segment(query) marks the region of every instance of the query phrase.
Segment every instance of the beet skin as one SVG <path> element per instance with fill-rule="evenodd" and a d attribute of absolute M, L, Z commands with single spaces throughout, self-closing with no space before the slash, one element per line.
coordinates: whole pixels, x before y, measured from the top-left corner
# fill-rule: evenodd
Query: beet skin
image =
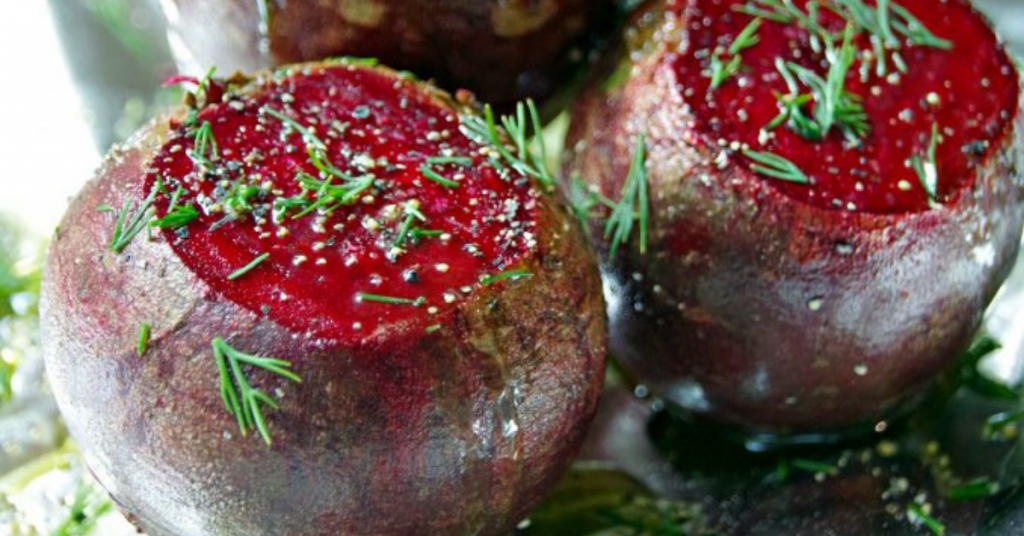
<path fill-rule="evenodd" d="M 810 46 L 808 32 L 796 24 L 762 20 L 753 41 L 738 54 L 742 65 L 714 89 L 710 83 L 715 56 L 725 65 L 732 61 L 730 46 L 752 21 L 740 1 L 699 0 L 659 3 L 636 17 L 613 78 L 594 85 L 577 105 L 570 134 L 568 171 L 611 199 L 619 199 L 638 135 L 645 135 L 651 205 L 649 253 L 641 256 L 635 247 L 614 259 L 605 254 L 606 292 L 610 309 L 610 349 L 641 382 L 688 414 L 772 436 L 831 432 L 877 423 L 910 405 L 970 342 L 986 307 L 1008 273 L 1019 247 L 1023 208 L 1018 72 L 982 17 L 964 1 L 901 0 L 900 4 L 950 47 L 903 45 L 880 78 L 876 62 L 861 70 L 871 44 L 863 32 L 851 41 L 858 52 L 845 81 L 846 89 L 863 99 L 868 133 L 853 143 L 837 129 L 815 142 L 783 123 L 770 130 L 787 89 L 776 60 L 784 57 L 824 76 L 825 58 Z M 789 160 L 809 177 L 810 184 L 790 182 L 758 172 L 748 151 L 770 152 Z M 934 124 L 938 185 L 932 200 L 912 164 L 916 156 L 926 162 Z M 845 26 L 840 16 L 823 8 L 820 23 L 840 36 Z"/>
<path fill-rule="evenodd" d="M 41 304 L 48 375 L 63 413 L 92 470 L 128 516 L 150 536 L 504 535 L 535 505 L 566 468 L 596 407 L 603 376 L 606 326 L 596 264 L 568 215 L 532 181 L 492 162 L 493 150 L 461 132 L 470 108 L 423 84 L 362 61 L 293 66 L 249 80 L 214 81 L 197 90 L 194 105 L 154 122 L 109 155 L 102 168 L 71 205 L 50 250 Z M 289 361 L 300 383 L 252 366 L 241 367 L 248 382 L 280 407 L 263 406 L 270 445 L 256 433 L 244 434 L 221 400 L 221 378 L 211 345 L 218 336 L 239 351 Z M 153 215 L 168 228 L 143 231 L 118 254 L 111 250 L 111 234 L 125 201 L 133 210 L 154 190 Z M 164 219 L 173 206 L 196 208 L 195 217 L 180 227 Z M 139 356 L 137 332 L 144 323 L 152 324 L 151 337 Z M 324 192 L 364 184 L 353 198 Z M 263 260 L 241 275 L 235 271 L 260 256 Z M 443 177 L 428 180 L 424 167 Z"/>
<path fill-rule="evenodd" d="M 274 65 L 345 55 L 377 58 L 386 64 L 436 78 L 441 87 L 472 89 L 483 101 L 505 106 L 527 97 L 538 98 L 550 95 L 573 69 L 569 66 L 583 58 L 570 59 L 571 48 L 579 45 L 588 28 L 613 5 L 603 0 L 336 0 L 328 2 L 313 0 L 172 0 L 164 3 L 181 65 L 204 70 L 212 66 L 228 72 L 234 69 L 249 71 Z"/>

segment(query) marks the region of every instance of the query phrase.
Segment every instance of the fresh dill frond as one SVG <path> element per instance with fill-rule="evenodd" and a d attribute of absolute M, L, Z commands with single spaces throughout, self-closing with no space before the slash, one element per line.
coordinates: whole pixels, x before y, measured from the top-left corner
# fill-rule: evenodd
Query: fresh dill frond
<path fill-rule="evenodd" d="M 547 191 L 554 190 L 556 181 L 547 167 L 546 149 L 540 136 L 543 128 L 536 106 L 531 99 L 517 104 L 515 115 L 504 116 L 500 117 L 500 123 L 504 128 L 504 133 L 498 128 L 499 120 L 496 120 L 493 110 L 489 105 L 485 105 L 483 117 L 474 115 L 462 117 L 462 131 L 475 142 L 492 147 L 499 155 L 501 159 L 492 159 L 491 163 L 500 171 L 505 165 L 536 180 L 541 187 Z M 528 139 L 527 134 L 531 129 L 534 135 L 534 140 Z M 507 144 L 508 139 L 513 143 L 514 153 Z M 537 146 L 536 151 L 531 146 Z"/>
<path fill-rule="evenodd" d="M 132 242 L 135 237 L 147 227 L 155 212 L 153 205 L 155 199 L 161 188 L 159 179 L 148 196 L 133 210 L 131 200 L 126 200 L 118 214 L 112 235 L 110 246 L 112 251 L 119 254 Z"/>
<path fill-rule="evenodd" d="M 743 51 L 757 44 L 760 40 L 757 33 L 762 23 L 762 18 L 755 18 L 738 34 L 726 52 L 730 57 L 728 61 L 724 60 L 722 54 L 716 51 L 712 56 L 710 62 L 710 88 L 714 90 L 719 88 L 725 81 L 739 73 L 742 66 L 742 59 L 740 55 Z"/>
<path fill-rule="evenodd" d="M 444 177 L 429 167 L 429 166 L 425 164 L 420 167 L 420 170 L 424 177 L 431 181 L 446 187 L 451 188 L 460 186 L 458 182 Z"/>
<path fill-rule="evenodd" d="M 937 536 L 944 536 L 946 532 L 945 526 L 937 519 L 926 512 L 923 506 L 915 502 L 907 506 L 907 518 L 910 523 L 916 526 L 923 526 Z"/>
<path fill-rule="evenodd" d="M 290 362 L 278 359 L 247 354 L 232 347 L 220 336 L 212 340 L 212 347 L 216 363 L 220 374 L 221 396 L 226 409 L 231 415 L 235 416 L 243 436 L 247 435 L 249 430 L 257 430 L 268 446 L 273 442 L 263 414 L 263 407 L 269 407 L 275 410 L 279 409 L 277 403 L 263 392 L 252 387 L 243 370 L 243 365 L 268 372 L 296 383 L 301 383 L 301 378 L 292 371 Z"/>
<path fill-rule="evenodd" d="M 811 182 L 808 176 L 797 166 L 791 161 L 771 152 L 763 152 L 746 150 L 742 153 L 748 158 L 754 162 L 750 167 L 755 172 L 767 176 L 778 179 L 801 184 L 808 184 Z"/>
<path fill-rule="evenodd" d="M 81 482 L 75 494 L 74 499 L 64 519 L 53 532 L 51 536 L 85 536 L 93 533 L 100 518 L 113 510 L 114 506 L 111 500 L 106 494 L 87 482 Z"/>
<path fill-rule="evenodd" d="M 641 134 L 637 138 L 632 159 L 626 180 L 623 185 L 621 198 L 614 206 L 605 225 L 604 234 L 606 240 L 610 239 L 610 256 L 615 257 L 620 247 L 629 241 L 635 223 L 639 223 L 639 252 L 646 255 L 649 217 L 648 181 L 646 167 L 646 134 Z"/>

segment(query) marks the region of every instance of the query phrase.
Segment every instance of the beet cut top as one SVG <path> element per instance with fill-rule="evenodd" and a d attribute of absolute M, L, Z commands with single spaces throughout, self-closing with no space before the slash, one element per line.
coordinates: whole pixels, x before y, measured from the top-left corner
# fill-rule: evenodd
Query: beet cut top
<path fill-rule="evenodd" d="M 690 47 L 671 59 L 684 99 L 695 115 L 694 140 L 715 148 L 723 145 L 773 153 L 791 161 L 811 179 L 811 184 L 792 183 L 758 174 L 789 197 L 824 208 L 883 214 L 915 212 L 929 209 L 929 195 L 912 163 L 914 157 L 927 157 L 934 124 L 938 126 L 936 202 L 949 202 L 974 182 L 974 168 L 992 152 L 991 142 L 1003 139 L 1018 105 L 1019 81 L 1011 61 L 981 16 L 962 0 L 897 0 L 932 33 L 953 43 L 951 50 L 907 43 L 901 36 L 897 59 L 887 53 L 886 75 L 879 77 L 869 35 L 863 31 L 852 41 L 858 53 L 846 77 L 846 91 L 861 97 L 870 130 L 857 147 L 835 128 L 821 141 L 808 140 L 783 124 L 768 132 L 765 128 L 780 112 L 777 95 L 791 93 L 777 66 L 777 58 L 805 66 L 825 78 L 829 67 L 823 52 L 812 51 L 809 31 L 795 24 L 763 20 L 755 44 L 739 53 L 743 66 L 713 91 L 709 74 L 716 47 L 724 64 L 732 58 L 727 49 L 755 17 L 736 11 L 739 6 L 758 4 L 735 0 L 693 0 L 669 8 L 685 15 Z M 820 24 L 830 32 L 842 34 L 846 21 L 825 7 L 838 2 L 822 2 Z M 753 162 L 735 149 L 731 159 L 748 168 Z M 860 71 L 868 58 L 866 82 Z M 793 1 L 807 13 L 805 0 Z M 815 103 L 804 108 L 812 116 Z M 897 64 L 902 59 L 906 73 Z"/>
<path fill-rule="evenodd" d="M 184 188 L 176 206 L 195 205 L 200 216 L 188 225 L 163 232 L 180 259 L 216 291 L 257 314 L 263 314 L 285 326 L 327 340 L 356 342 L 386 329 L 428 330 L 479 286 L 483 278 L 511 269 L 534 250 L 538 192 L 527 178 L 503 166 L 492 166 L 492 149 L 463 135 L 457 110 L 421 85 L 385 70 L 351 65 L 324 65 L 281 71 L 240 91 L 228 91 L 184 124 L 171 124 L 176 130 L 154 159 L 147 183 L 147 193 L 162 179 L 168 194 Z M 160 195 L 156 200 L 157 216 L 164 217 L 171 207 L 170 195 Z M 234 273 L 263 255 L 264 259 L 242 275 Z"/>

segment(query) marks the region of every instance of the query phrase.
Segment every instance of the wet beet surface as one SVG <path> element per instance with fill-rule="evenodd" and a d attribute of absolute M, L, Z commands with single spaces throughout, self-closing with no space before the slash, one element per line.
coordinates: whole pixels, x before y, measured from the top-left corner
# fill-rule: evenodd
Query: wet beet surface
<path fill-rule="evenodd" d="M 716 0 L 701 0 L 674 8 L 686 12 L 691 49 L 670 59 L 684 92 L 683 98 L 694 114 L 693 136 L 709 146 L 737 142 L 758 151 L 769 151 L 789 159 L 814 180 L 812 185 L 795 184 L 767 178 L 786 195 L 819 207 L 871 213 L 900 213 L 927 210 L 928 196 L 910 160 L 927 152 L 933 124 L 939 127 L 942 138 L 937 152 L 938 199 L 946 203 L 954 199 L 961 188 L 974 184 L 973 169 L 991 154 L 992 146 L 1008 130 L 1018 97 L 1017 76 L 1012 63 L 984 21 L 963 1 L 908 0 L 899 2 L 937 36 L 952 41 L 951 49 L 902 43 L 900 49 L 885 59 L 885 76 L 879 76 L 877 61 L 864 61 L 873 54 L 869 37 L 863 33 L 853 41 L 859 55 L 846 77 L 846 90 L 862 99 L 871 130 L 857 147 L 834 128 L 822 141 L 810 141 L 784 126 L 761 132 L 780 112 L 776 95 L 790 93 L 775 64 L 778 57 L 805 66 L 825 77 L 829 65 L 824 53 L 812 50 L 809 31 L 795 24 L 764 21 L 757 34 L 760 41 L 740 53 L 744 67 L 716 89 L 711 89 L 708 71 L 716 49 L 727 61 L 731 56 L 723 53 L 754 17 L 736 10 L 747 2 Z M 822 8 L 821 23 L 830 32 L 842 33 L 845 23 L 834 12 Z M 906 73 L 901 73 L 896 62 L 903 61 Z M 806 1 L 794 2 L 806 10 Z M 739 158 L 745 167 L 751 161 Z"/>
<path fill-rule="evenodd" d="M 164 233 L 183 262 L 219 293 L 255 312 L 264 314 L 284 325 L 328 339 L 354 340 L 401 322 L 421 330 L 434 323 L 431 319 L 462 299 L 487 275 L 503 272 L 534 247 L 536 192 L 522 176 L 488 164 L 487 150 L 460 133 L 460 117 L 409 82 L 403 84 L 372 70 L 321 66 L 301 75 L 279 75 L 255 92 L 225 97 L 225 101 L 202 109 L 194 126 L 181 125 L 156 158 L 147 188 L 160 176 L 169 189 L 186 188 L 179 205 L 195 204 L 202 216 L 183 230 L 169 229 Z M 353 198 L 328 214 L 316 209 L 302 216 L 307 204 L 282 212 L 282 203 L 317 200 L 316 187 L 304 192 L 300 178 L 320 180 L 330 177 L 334 186 L 352 185 Z M 325 160 L 349 177 L 320 173 L 303 134 L 276 114 L 282 114 L 305 128 L 326 145 Z M 413 301 L 424 298 L 421 305 L 380 303 L 359 299 L 361 292 Z M 228 276 L 265 252 L 269 257 L 245 275 L 229 281 Z M 214 158 L 211 145 L 195 134 L 207 121 L 218 151 Z M 441 184 L 427 178 L 423 165 L 452 183 Z M 166 215 L 170 197 L 159 196 L 158 216 Z M 239 192 L 248 188 L 250 194 L 239 203 Z M 443 162 L 430 159 L 452 157 Z"/>

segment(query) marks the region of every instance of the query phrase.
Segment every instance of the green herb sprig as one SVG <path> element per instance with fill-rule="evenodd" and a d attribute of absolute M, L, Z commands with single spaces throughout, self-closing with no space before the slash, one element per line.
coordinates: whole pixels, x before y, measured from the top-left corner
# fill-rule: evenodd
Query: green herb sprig
<path fill-rule="evenodd" d="M 614 258 L 621 246 L 629 241 L 635 222 L 639 225 L 639 252 L 646 255 L 648 243 L 649 213 L 648 180 L 646 168 L 646 133 L 637 137 L 627 178 L 623 185 L 621 198 L 612 208 L 611 213 L 605 225 L 604 232 L 605 239 L 611 239 L 610 254 Z"/>
<path fill-rule="evenodd" d="M 233 281 L 238 279 L 249 273 L 267 259 L 271 255 L 268 253 L 262 253 L 244 266 L 236 270 L 227 276 L 228 281 Z"/>
<path fill-rule="evenodd" d="M 907 508 L 907 518 L 914 526 L 923 526 L 937 536 L 944 536 L 946 532 L 944 524 L 926 512 L 922 505 L 915 503 L 911 503 Z"/>
<path fill-rule="evenodd" d="M 236 417 L 242 435 L 246 436 L 249 430 L 257 430 L 268 446 L 273 442 L 263 414 L 263 408 L 268 407 L 275 410 L 279 409 L 277 403 L 263 392 L 252 387 L 243 370 L 243 365 L 268 372 L 293 382 L 301 383 L 301 378 L 291 370 L 291 363 L 284 360 L 247 354 L 232 347 L 222 338 L 218 337 L 212 341 L 212 347 L 217 366 L 220 373 L 221 395 L 225 407 L 230 414 Z"/>
<path fill-rule="evenodd" d="M 727 80 L 738 73 L 742 66 L 741 52 L 759 43 L 760 39 L 757 33 L 762 23 L 762 18 L 754 18 L 737 36 L 726 52 L 730 57 L 728 61 L 724 60 L 722 54 L 716 52 L 712 54 L 710 65 L 711 90 L 717 89 Z"/>
<path fill-rule="evenodd" d="M 517 104 L 515 115 L 501 116 L 500 122 L 511 141 L 514 149 L 510 149 L 506 144 L 506 139 L 498 128 L 498 121 L 489 105 L 485 105 L 483 118 L 474 115 L 463 117 L 462 126 L 465 134 L 478 143 L 488 145 L 496 150 L 504 164 L 527 176 L 534 178 L 542 188 L 549 191 L 554 189 L 556 181 L 547 167 L 547 154 L 543 141 L 539 137 L 543 127 L 536 106 L 532 100 L 527 100 L 524 105 L 523 101 Z M 534 131 L 537 150 L 533 150 L 527 135 L 530 130 Z M 498 159 L 490 162 L 500 169 L 501 165 Z"/>
<path fill-rule="evenodd" d="M 199 217 L 199 211 L 192 205 L 179 205 L 180 196 L 186 192 L 184 189 L 179 187 L 171 196 L 170 202 L 168 207 L 167 214 L 163 217 L 152 221 L 149 225 L 155 227 L 162 229 L 177 229 L 187 225 Z"/>
<path fill-rule="evenodd" d="M 531 278 L 534 276 L 531 272 L 524 270 L 517 270 L 513 271 L 508 271 L 497 274 L 485 276 L 480 281 L 483 286 L 491 285 L 503 281 L 524 279 L 525 278 Z"/>
<path fill-rule="evenodd" d="M 755 172 L 767 176 L 778 179 L 801 184 L 810 184 L 811 180 L 802 170 L 791 161 L 773 153 L 748 150 L 744 150 L 743 153 L 746 157 L 755 162 L 750 168 Z"/>
<path fill-rule="evenodd" d="M 148 349 L 151 333 L 152 326 L 148 322 L 142 324 L 139 329 L 137 345 L 137 354 L 140 358 L 144 356 Z"/>
<path fill-rule="evenodd" d="M 400 227 L 393 245 L 394 248 L 401 248 L 405 242 L 416 221 L 426 222 L 427 218 L 419 209 L 419 202 L 415 200 L 410 200 L 403 203 L 403 211 L 405 215 L 404 219 Z"/>
<path fill-rule="evenodd" d="M 911 160 L 912 166 L 915 171 L 931 205 L 937 205 L 938 189 L 937 147 L 940 142 L 939 128 L 937 123 L 933 123 L 929 145 L 924 157 L 920 155 L 914 155 Z"/>
<path fill-rule="evenodd" d="M 84 482 L 78 486 L 74 499 L 66 516 L 53 532 L 51 536 L 84 536 L 93 533 L 100 518 L 113 510 L 113 504 L 107 495 L 88 483 Z"/>
<path fill-rule="evenodd" d="M 396 305 L 409 305 L 418 307 L 424 305 L 427 300 L 423 297 L 418 297 L 414 299 L 390 296 L 361 292 L 356 295 L 356 300 L 360 302 L 371 302 Z"/>
<path fill-rule="evenodd" d="M 146 228 L 149 222 L 155 215 L 153 204 L 157 195 L 162 187 L 159 180 L 145 199 L 133 210 L 131 200 L 126 200 L 118 214 L 112 235 L 110 245 L 112 251 L 119 254 L 132 242 L 134 238 Z"/>

